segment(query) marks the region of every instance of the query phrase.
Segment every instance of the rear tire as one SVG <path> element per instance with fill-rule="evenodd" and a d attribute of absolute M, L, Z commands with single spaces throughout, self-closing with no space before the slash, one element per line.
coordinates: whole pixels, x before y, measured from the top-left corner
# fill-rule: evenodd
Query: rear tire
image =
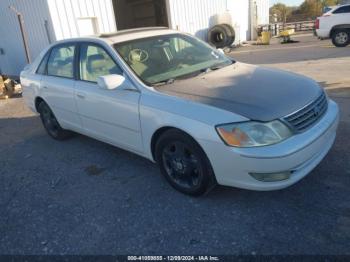
<path fill-rule="evenodd" d="M 165 132 L 157 141 L 155 149 L 155 154 L 156 160 L 160 168 L 162 174 L 173 188 L 185 194 L 193 196 L 199 196 L 210 190 L 216 183 L 215 177 L 210 163 L 204 151 L 192 137 L 176 129 L 172 129 Z"/>
<path fill-rule="evenodd" d="M 336 29 L 332 34 L 332 43 L 337 47 L 343 47 L 347 46 L 350 42 L 350 29 Z"/>
<path fill-rule="evenodd" d="M 39 114 L 40 112 L 40 117 L 44 126 L 45 129 L 50 136 L 56 140 L 64 140 L 69 138 L 72 136 L 72 132 L 69 131 L 62 128 L 59 124 L 51 109 L 49 107 L 46 102 L 43 101 L 39 104 L 38 109 Z"/>

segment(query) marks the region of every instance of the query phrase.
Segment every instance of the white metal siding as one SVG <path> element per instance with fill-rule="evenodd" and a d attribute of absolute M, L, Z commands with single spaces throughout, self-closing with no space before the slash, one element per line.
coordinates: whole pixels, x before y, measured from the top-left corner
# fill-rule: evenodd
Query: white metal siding
<path fill-rule="evenodd" d="M 17 18 L 14 12 L 8 9 L 8 5 L 12 5 L 22 13 L 25 21 L 25 26 L 28 36 L 30 53 L 33 60 L 49 43 L 44 23 L 48 20 L 49 33 L 52 41 L 68 38 L 80 36 L 78 21 L 79 18 L 96 17 L 99 32 L 110 32 L 116 30 L 116 26 L 113 7 L 112 0 L 0 0 L 0 33 L 1 37 L 0 46 L 4 51 L 3 55 L 0 54 L 0 69 L 3 73 L 11 75 L 18 75 L 26 63 L 24 50 Z M 214 25 L 215 15 L 224 13 L 227 11 L 231 14 L 233 26 L 239 33 L 239 37 L 241 41 L 249 39 L 250 31 L 249 0 L 167 0 L 169 13 L 170 27 L 191 33 L 205 40 L 207 39 L 208 28 Z M 255 0 L 257 5 L 257 23 L 260 24 L 268 23 L 269 17 L 269 0 Z"/>
<path fill-rule="evenodd" d="M 111 32 L 116 30 L 116 26 L 114 13 L 113 9 L 112 0 L 47 0 L 52 19 L 57 40 L 81 36 L 78 25 L 77 19 L 87 17 L 97 17 L 98 28 L 100 33 L 104 33 Z"/>
<path fill-rule="evenodd" d="M 190 33 L 202 39 L 206 40 L 207 36 L 208 28 L 212 25 L 210 19 L 212 19 L 216 14 L 225 12 L 227 9 L 227 0 L 169 0 L 169 4 L 171 21 L 171 28 L 180 30 L 186 32 Z"/>
<path fill-rule="evenodd" d="M 4 54 L 0 56 L 0 68 L 2 73 L 10 75 L 19 75 L 20 72 L 26 64 L 25 53 L 17 17 L 15 13 L 7 7 L 12 4 L 18 11 L 22 13 L 25 23 L 25 28 L 27 33 L 31 57 L 35 58 L 49 43 L 44 24 L 46 19 L 48 20 L 49 30 L 52 31 L 49 12 L 46 0 L 0 0 L 0 37 L 1 35 L 0 48 L 4 49 Z M 52 33 L 51 37 L 54 41 L 54 36 Z"/>
<path fill-rule="evenodd" d="M 239 40 L 244 41 L 250 39 L 250 11 L 249 0 L 169 0 L 170 20 L 170 28 L 177 29 L 190 33 L 207 41 L 207 33 L 209 28 L 214 25 L 213 21 L 213 17 L 218 14 L 222 14 L 226 12 L 230 12 L 232 19 L 232 24 L 237 32 Z M 256 0 L 257 16 L 258 21 L 255 21 L 260 24 L 268 23 L 269 17 L 269 0 Z"/>
<path fill-rule="evenodd" d="M 269 24 L 269 0 L 256 0 L 257 8 L 257 23 L 258 25 Z"/>
<path fill-rule="evenodd" d="M 49 43 L 48 37 L 45 27 L 45 20 L 48 20 L 48 28 L 51 41 L 80 36 L 77 19 L 83 17 L 96 17 L 98 25 L 99 32 L 110 32 L 116 30 L 115 18 L 112 4 L 112 0 L 0 0 L 0 33 L 1 37 L 0 46 L 4 52 L 0 57 L 0 69 L 3 74 L 14 75 L 18 76 L 20 72 L 26 64 L 24 49 L 19 26 L 16 14 L 7 7 L 12 4 L 18 11 L 22 13 L 25 23 L 25 28 L 27 32 L 31 58 L 34 59 Z"/>
<path fill-rule="evenodd" d="M 239 34 L 239 42 L 245 41 L 249 39 L 250 38 L 249 17 L 249 1 L 247 0 L 228 0 L 228 8 L 230 13 L 231 13 L 233 25 L 237 32 L 236 34 Z"/>
<path fill-rule="evenodd" d="M 116 27 L 112 2 L 111 0 L 48 0 L 49 7 L 52 19 L 57 40 L 81 36 L 78 25 L 77 19 L 87 17 L 96 17 L 98 25 L 99 33 L 106 33 L 111 32 L 116 30 Z"/>

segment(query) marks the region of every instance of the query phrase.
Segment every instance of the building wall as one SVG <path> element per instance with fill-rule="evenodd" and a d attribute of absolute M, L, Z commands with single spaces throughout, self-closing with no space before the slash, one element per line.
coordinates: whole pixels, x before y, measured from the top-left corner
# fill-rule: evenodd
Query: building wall
<path fill-rule="evenodd" d="M 269 9 L 270 5 L 269 0 L 256 0 L 257 8 L 257 23 L 258 25 L 269 24 Z"/>
<path fill-rule="evenodd" d="M 231 16 L 232 24 L 236 31 L 238 36 L 238 43 L 246 40 L 250 40 L 251 35 L 250 6 L 250 0 L 168 0 L 170 15 L 170 24 L 171 28 L 191 33 L 204 40 L 207 40 L 208 29 L 215 24 L 215 15 L 220 14 L 229 13 Z M 254 24 L 264 24 L 269 22 L 269 0 L 255 0 L 254 6 L 256 6 L 256 15 Z"/>
<path fill-rule="evenodd" d="M 224 13 L 227 9 L 227 0 L 169 0 L 170 17 L 171 23 L 171 28 L 176 29 L 190 33 L 200 38 L 205 40 L 207 37 L 208 28 L 212 26 L 214 22 L 213 20 L 215 15 L 218 13 Z"/>
<path fill-rule="evenodd" d="M 82 32 L 86 24 L 79 24 L 82 18 L 95 17 L 98 32 L 102 33 L 116 31 L 116 26 L 114 14 L 111 0 L 0 0 L 0 34 L 1 38 L 0 45 L 0 63 L 0 73 L 17 76 L 26 64 L 25 54 L 21 35 L 18 20 L 16 14 L 7 7 L 12 4 L 18 11 L 22 13 L 28 38 L 30 54 L 33 60 L 47 45 L 54 41 L 73 37 L 82 36 L 86 32 Z M 45 21 L 47 21 L 47 31 L 45 27 Z"/>
<path fill-rule="evenodd" d="M 56 37 L 57 40 L 81 36 L 85 35 L 85 31 L 87 24 L 79 24 L 83 17 L 85 19 L 95 18 L 97 26 L 98 33 L 103 33 L 116 31 L 116 25 L 112 2 L 111 0 L 47 0 Z"/>
<path fill-rule="evenodd" d="M 233 25 L 237 32 L 239 32 L 239 36 L 238 43 L 244 41 L 250 39 L 250 33 L 249 12 L 249 1 L 247 0 L 229 0 L 228 3 L 228 8 L 231 14 L 232 18 Z"/>
<path fill-rule="evenodd" d="M 25 28 L 27 32 L 31 57 L 34 59 L 49 43 L 57 40 L 80 36 L 86 34 L 86 24 L 92 16 L 98 33 L 111 32 L 116 30 L 116 25 L 113 7 L 112 0 L 0 0 L 0 33 L 1 37 L 0 46 L 0 72 L 6 74 L 18 76 L 20 72 L 26 64 L 24 49 L 17 18 L 14 12 L 8 9 L 8 5 L 12 5 L 22 13 L 25 21 Z M 230 14 L 233 26 L 239 34 L 238 40 L 243 41 L 250 38 L 250 22 L 249 2 L 254 0 L 165 0 L 168 4 L 170 28 L 177 29 L 187 32 L 206 40 L 208 29 L 215 24 L 216 19 L 215 15 L 227 12 Z M 257 22 L 263 24 L 268 22 L 269 16 L 268 12 L 269 0 L 255 0 L 257 5 Z M 47 23 L 47 31 L 45 27 L 45 20 Z"/>
<path fill-rule="evenodd" d="M 31 57 L 34 58 L 49 44 L 49 39 L 46 32 L 45 25 L 45 20 L 48 20 L 48 27 L 49 31 L 53 31 L 48 6 L 46 0 L 0 0 L 0 47 L 3 51 L 3 54 L 0 54 L 0 71 L 5 74 L 18 76 L 20 71 L 26 65 L 26 61 L 24 49 L 18 21 L 16 14 L 7 7 L 10 5 L 14 6 L 18 11 L 22 13 L 25 23 L 25 28 L 27 33 Z"/>

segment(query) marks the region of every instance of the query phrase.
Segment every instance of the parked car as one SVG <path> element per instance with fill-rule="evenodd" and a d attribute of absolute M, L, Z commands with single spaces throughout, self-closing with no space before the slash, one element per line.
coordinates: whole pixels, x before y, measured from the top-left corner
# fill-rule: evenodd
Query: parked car
<path fill-rule="evenodd" d="M 331 38 L 334 45 L 338 47 L 343 47 L 347 46 L 350 42 L 350 4 L 345 5 L 337 6 L 332 7 L 329 11 L 323 14 L 322 16 L 317 18 L 315 23 L 316 33 L 319 38 L 324 39 Z"/>
<path fill-rule="evenodd" d="M 255 190 L 276 190 L 290 186 L 304 177 L 320 163 L 330 149 L 335 139 L 338 122 L 338 107 L 325 93 L 316 82 L 306 77 L 287 72 L 237 62 L 193 36 L 162 28 L 150 28 L 124 31 L 94 38 L 80 38 L 61 41 L 44 50 L 37 59 L 20 74 L 25 101 L 32 110 L 39 113 L 44 126 L 50 136 L 60 141 L 71 136 L 72 131 L 86 135 L 135 153 L 158 163 L 162 174 L 173 187 L 186 194 L 201 195 L 217 184 Z"/>

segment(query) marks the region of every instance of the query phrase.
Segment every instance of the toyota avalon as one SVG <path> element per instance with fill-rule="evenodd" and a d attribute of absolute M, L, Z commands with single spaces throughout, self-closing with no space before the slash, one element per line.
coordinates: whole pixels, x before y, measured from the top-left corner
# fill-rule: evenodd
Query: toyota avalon
<path fill-rule="evenodd" d="M 288 72 L 237 62 L 193 36 L 164 28 L 142 28 L 93 37 L 70 39 L 56 42 L 41 53 L 38 58 L 21 72 L 24 100 L 33 111 L 39 113 L 44 127 L 51 137 L 58 140 L 68 139 L 73 132 L 83 134 L 142 156 L 158 164 L 165 179 L 176 189 L 186 194 L 201 195 L 217 184 L 253 190 L 275 190 L 285 188 L 299 181 L 314 169 L 326 155 L 334 143 L 338 122 L 338 107 L 315 81 L 306 77 Z"/>

